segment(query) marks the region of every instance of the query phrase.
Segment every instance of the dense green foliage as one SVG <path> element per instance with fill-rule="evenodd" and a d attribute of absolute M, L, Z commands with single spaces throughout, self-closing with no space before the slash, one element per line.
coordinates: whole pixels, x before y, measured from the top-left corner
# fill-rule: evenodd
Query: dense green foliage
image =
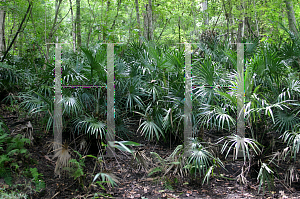
<path fill-rule="evenodd" d="M 132 1 L 81 1 L 81 16 L 75 20 L 69 15 L 70 1 L 49 1 L 35 0 L 30 11 L 26 13 L 27 1 L 0 1 L 0 11 L 4 9 L 7 13 L 5 35 L 6 43 L 10 44 L 13 31 L 25 15 L 26 22 L 11 49 L 5 47 L 4 51 L 8 53 L 0 66 L 0 90 L 2 103 L 11 104 L 11 109 L 21 109 L 30 115 L 42 119 L 40 123 L 46 132 L 53 132 L 54 96 L 53 70 L 55 65 L 54 50 L 48 43 L 55 42 L 55 36 L 59 37 L 59 42 L 66 42 L 62 48 L 62 85 L 102 85 L 98 88 L 62 88 L 63 127 L 64 141 L 60 151 L 54 151 L 54 158 L 57 158 L 55 173 L 60 176 L 66 174 L 74 179 L 84 190 L 89 190 L 92 185 L 99 185 L 104 191 L 106 186 L 115 186 L 119 181 L 113 174 L 104 172 L 102 158 L 87 154 L 87 142 L 96 141 L 101 144 L 97 153 L 103 155 L 101 149 L 110 146 L 132 155 L 133 161 L 137 166 L 146 170 L 150 176 L 160 174 L 162 180 L 169 181 L 170 175 L 177 179 L 186 177 L 195 178 L 200 177 L 202 183 L 209 182 L 210 177 L 218 176 L 218 170 L 224 167 L 223 161 L 233 152 L 233 159 L 237 159 L 240 153 L 244 162 L 242 172 L 236 179 L 241 183 L 246 183 L 252 169 L 260 186 L 259 191 L 267 186 L 270 191 L 276 178 L 285 178 L 287 185 L 297 180 L 297 164 L 300 146 L 300 46 L 299 25 L 296 31 L 291 26 L 289 12 L 286 17 L 278 13 L 287 12 L 286 8 L 281 6 L 283 1 L 270 2 L 258 1 L 253 4 L 242 1 L 227 2 L 221 1 L 209 2 L 207 11 L 200 11 L 203 5 L 196 1 L 157 1 L 152 3 L 153 21 L 142 28 L 138 19 L 133 19 L 136 5 L 143 14 L 145 24 L 147 12 L 144 5 L 151 2 L 141 1 L 139 5 Z M 135 142 L 125 141 L 106 142 L 107 128 L 107 51 L 105 42 L 124 42 L 115 45 L 115 110 L 116 132 L 117 140 L 131 140 L 136 133 L 142 134 L 147 141 L 178 146 L 172 154 L 163 160 L 156 152 L 151 152 L 152 158 L 148 157 L 143 153 L 130 148 L 139 145 Z M 13 173 L 21 173 L 19 163 L 29 158 L 28 152 L 25 147 L 30 141 L 26 135 L 11 135 L 5 129 L 5 123 L 0 122 L 0 177 L 4 178 L 7 184 L 11 185 Z M 192 113 L 193 137 L 188 144 L 184 145 L 185 63 L 185 52 L 183 46 L 177 42 L 192 42 Z M 245 137 L 237 135 L 237 89 L 238 82 L 236 42 L 245 42 L 244 78 Z M 36 168 L 27 169 L 27 174 L 34 182 L 36 192 L 46 187 Z M 85 162 L 86 157 L 92 158 L 100 172 L 86 173 Z M 279 176 L 283 170 L 278 164 L 290 164 L 284 176 Z M 212 142 L 204 135 L 213 135 L 220 138 Z M 36 21 L 46 16 L 46 24 L 41 25 Z M 294 6 L 295 13 L 299 13 L 299 5 Z M 153 29 L 153 36 L 151 40 L 151 30 L 147 30 L 148 26 Z M 87 185 L 83 183 L 88 179 L 93 179 Z M 131 126 L 136 126 L 137 132 L 133 132 Z M 211 24 L 205 22 L 207 14 Z M 294 14 L 297 22 L 300 16 Z M 72 13 L 76 9 L 73 4 Z M 76 31 L 72 28 L 76 23 Z M 77 43 L 72 47 L 71 42 Z"/>

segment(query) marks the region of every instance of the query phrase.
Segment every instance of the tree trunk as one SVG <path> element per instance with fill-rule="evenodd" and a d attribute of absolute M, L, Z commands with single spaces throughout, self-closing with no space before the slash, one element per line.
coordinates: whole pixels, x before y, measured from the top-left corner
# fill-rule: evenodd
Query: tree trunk
<path fill-rule="evenodd" d="M 226 8 L 224 0 L 222 0 L 222 4 L 224 9 L 226 22 L 227 22 L 227 35 L 225 36 L 226 40 L 229 40 L 230 24 L 230 14 Z"/>
<path fill-rule="evenodd" d="M 134 9 L 133 7 L 131 11 L 130 14 L 131 12 L 128 24 L 129 27 L 132 27 L 132 19 L 133 9 Z M 131 41 L 131 32 L 132 28 L 129 28 L 128 31 L 128 41 Z M 139 38 L 140 40 L 140 37 Z M 141 41 L 140 42 L 141 44 Z"/>
<path fill-rule="evenodd" d="M 240 18 L 238 26 L 237 39 L 237 43 L 241 43 L 242 39 L 244 36 L 244 21 L 245 23 L 244 14 L 244 10 L 243 3 L 244 5 L 243 1 L 240 6 L 240 10 L 239 8 L 240 14 L 242 16 L 238 17 Z"/>
<path fill-rule="evenodd" d="M 240 20 L 239 21 L 238 28 L 237 39 L 237 43 L 241 43 L 242 39 L 244 35 L 244 20 L 242 19 Z"/>
<path fill-rule="evenodd" d="M 148 0 L 148 4 L 145 5 L 146 11 L 143 15 L 144 15 L 144 36 L 147 41 L 152 40 L 153 40 L 153 27 L 152 10 L 152 0 Z"/>
<path fill-rule="evenodd" d="M 120 7 L 121 3 L 121 0 L 118 0 L 117 12 L 111 27 L 111 30 L 113 30 L 116 23 L 116 20 L 119 14 Z"/>
<path fill-rule="evenodd" d="M 24 16 L 22 21 L 21 22 L 17 31 L 14 37 L 9 46 L 5 52 L 1 60 L 2 63 L 6 57 L 6 56 L 14 43 L 19 33 L 20 33 L 23 26 L 23 24 L 25 21 L 29 12 L 30 12 L 32 6 L 32 2 L 29 2 L 29 5 L 27 10 Z"/>
<path fill-rule="evenodd" d="M 202 3 L 204 15 L 204 25 L 209 25 L 209 19 L 208 12 L 206 11 L 208 6 L 208 2 L 206 1 L 205 1 Z"/>
<path fill-rule="evenodd" d="M 76 0 L 76 30 L 77 44 L 77 48 L 78 52 L 81 45 L 81 26 L 80 11 L 80 0 Z"/>
<path fill-rule="evenodd" d="M 143 12 L 144 24 L 144 36 L 145 40 L 149 41 L 147 40 L 149 40 L 148 36 L 149 30 L 148 31 L 149 26 L 148 22 L 148 18 L 147 11 L 148 13 L 147 9 L 148 11 L 148 4 L 145 5 L 146 11 L 144 14 Z"/>
<path fill-rule="evenodd" d="M 99 27 L 98 25 L 98 32 L 99 30 L 98 38 L 99 42 L 101 40 L 101 36 L 100 31 L 101 33 L 101 28 L 103 28 L 102 23 L 103 25 L 103 14 L 104 0 L 102 0 L 101 10 L 100 25 Z"/>
<path fill-rule="evenodd" d="M 55 15 L 53 23 L 50 31 L 48 35 L 48 38 L 46 40 L 47 43 L 51 43 L 52 38 L 54 34 L 58 27 L 56 29 L 57 18 L 58 20 L 58 15 L 60 7 L 62 0 L 58 0 L 58 1 L 56 0 L 55 7 Z M 50 44 L 46 44 L 46 59 L 45 61 L 49 60 L 49 56 Z M 46 68 L 46 64 L 43 69 L 45 70 Z"/>
<path fill-rule="evenodd" d="M 298 34 L 298 32 L 296 26 L 296 22 L 295 15 L 292 2 L 291 0 L 285 0 L 287 11 L 288 20 L 289 26 L 290 31 L 294 33 L 294 34 Z"/>
<path fill-rule="evenodd" d="M 19 57 L 22 57 L 23 55 L 23 33 L 21 34 L 20 34 L 19 38 L 20 36 L 19 43 L 19 50 L 18 48 L 19 52 Z"/>
<path fill-rule="evenodd" d="M 166 18 L 166 22 L 159 36 L 156 41 L 159 41 L 163 33 L 164 32 L 167 25 L 168 24 L 169 24 L 171 18 L 167 19 Z M 195 31 L 194 30 L 194 32 L 195 32 Z"/>
<path fill-rule="evenodd" d="M 91 8 L 90 1 L 88 0 L 88 4 L 92 14 L 93 18 L 93 22 L 91 24 L 90 22 L 89 28 L 87 42 L 86 41 L 87 45 L 88 48 L 90 40 L 90 39 L 94 23 L 95 23 L 96 19 L 95 14 L 94 16 L 94 11 L 96 3 L 94 5 L 93 9 Z"/>
<path fill-rule="evenodd" d="M 178 21 L 179 35 L 178 40 L 180 44 L 181 42 L 181 33 L 180 35 L 181 31 L 181 28 L 180 23 L 181 25 L 180 15 Z"/>
<path fill-rule="evenodd" d="M 140 27 L 141 27 L 140 23 L 140 19 L 139 6 L 138 0 L 135 0 L 135 4 L 136 14 L 137 19 L 138 29 L 139 39 L 140 43 L 142 43 L 141 36 L 141 31 Z"/>
<path fill-rule="evenodd" d="M 6 49 L 5 36 L 5 17 L 6 13 L 3 7 L 0 7 L 0 57 L 3 56 Z"/>
<path fill-rule="evenodd" d="M 103 40 L 106 40 L 107 34 L 107 27 L 108 15 L 110 8 L 110 1 L 107 1 L 107 7 L 105 15 L 105 25 L 103 27 Z"/>
<path fill-rule="evenodd" d="M 152 15 L 153 17 L 152 6 L 152 0 L 148 0 L 148 10 L 147 14 L 148 14 L 149 27 L 148 31 L 149 29 L 149 40 L 153 40 L 153 19 Z"/>
<path fill-rule="evenodd" d="M 259 30 L 257 17 L 256 8 L 256 4 L 255 0 L 254 0 L 254 4 L 255 16 L 256 29 L 257 33 L 257 37 L 261 36 L 259 34 Z"/>
<path fill-rule="evenodd" d="M 72 29 L 72 34 L 73 42 L 72 40 L 73 46 L 73 51 L 75 54 L 76 50 L 76 33 L 75 35 L 76 30 L 75 27 L 76 29 L 74 22 L 74 17 L 72 5 L 72 0 L 69 0 L 71 13 L 71 17 Z"/>

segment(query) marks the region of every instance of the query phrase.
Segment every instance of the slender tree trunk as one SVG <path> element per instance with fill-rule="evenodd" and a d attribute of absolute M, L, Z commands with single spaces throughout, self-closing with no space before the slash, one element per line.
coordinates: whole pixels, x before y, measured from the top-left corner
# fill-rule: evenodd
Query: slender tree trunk
<path fill-rule="evenodd" d="M 21 34 L 20 34 L 19 38 L 20 36 L 19 42 L 19 46 L 18 44 L 19 48 L 18 46 L 19 53 L 19 57 L 22 57 L 23 55 L 23 33 Z"/>
<path fill-rule="evenodd" d="M 31 18 L 31 19 L 33 27 L 36 37 L 37 37 L 37 33 L 35 24 L 34 19 L 32 12 L 32 8 L 30 12 Z M 39 45 L 40 44 L 36 44 L 37 49 L 41 52 L 39 53 L 44 56 L 46 61 L 45 63 L 47 63 L 48 62 L 47 57 L 45 53 Z M 19 56 L 22 56 L 20 55 L 22 52 L 22 46 L 23 44 L 21 40 L 19 50 Z M 19 40 L 21 39 L 22 41 L 23 35 L 22 33 L 21 36 L 20 35 Z"/>
<path fill-rule="evenodd" d="M 139 4 L 138 0 L 135 0 L 135 3 L 136 15 L 138 27 L 139 41 L 141 43 L 142 43 L 141 36 L 141 31 L 140 26 L 141 28 L 140 20 L 139 5 Z"/>
<path fill-rule="evenodd" d="M 255 14 L 255 21 L 256 25 L 257 37 L 261 36 L 259 34 L 259 30 L 257 17 L 256 8 L 256 1 L 254 0 L 254 8 L 255 12 L 254 10 Z"/>
<path fill-rule="evenodd" d="M 226 40 L 230 40 L 227 38 L 229 38 L 230 24 L 230 15 L 227 9 L 226 8 L 224 0 L 222 0 L 222 4 L 224 9 L 225 14 L 225 18 L 227 22 L 227 35 L 225 36 Z"/>
<path fill-rule="evenodd" d="M 237 43 L 241 43 L 242 39 L 244 35 L 244 19 L 240 19 L 239 22 L 238 26 L 237 39 Z"/>
<path fill-rule="evenodd" d="M 287 12 L 289 27 L 290 31 L 294 33 L 294 34 L 298 34 L 298 32 L 296 26 L 296 22 L 295 15 L 293 7 L 293 4 L 291 0 L 285 0 L 286 8 L 287 8 Z"/>
<path fill-rule="evenodd" d="M 18 35 L 21 31 L 23 25 L 27 17 L 28 13 L 29 13 L 32 6 L 32 2 L 29 2 L 29 5 L 27 10 L 24 16 L 22 21 L 21 22 L 17 31 L 14 37 L 6 51 L 5 51 L 3 56 L 1 60 L 2 63 L 6 57 L 7 54 L 11 48 L 17 38 Z"/>
<path fill-rule="evenodd" d="M 148 14 L 149 27 L 148 31 L 149 29 L 149 40 L 153 40 L 153 19 L 152 4 L 152 0 L 148 0 L 148 10 L 147 14 Z"/>
<path fill-rule="evenodd" d="M 178 24 L 179 31 L 179 35 L 178 40 L 180 44 L 181 42 L 181 22 L 180 17 L 179 15 Z"/>
<path fill-rule="evenodd" d="M 62 0 L 58 0 L 58 1 L 56 0 L 55 3 L 55 15 L 53 23 L 50 31 L 46 40 L 47 43 L 51 43 L 52 38 L 53 36 L 58 27 L 57 23 L 58 17 L 58 15 L 60 7 Z M 50 44 L 46 44 L 46 63 L 47 61 L 48 59 L 49 61 L 49 56 Z M 44 67 L 44 71 L 46 68 L 46 64 Z M 57 24 L 57 28 L 56 27 Z"/>
<path fill-rule="evenodd" d="M 76 0 L 76 30 L 77 46 L 77 47 L 78 52 L 81 45 L 81 26 L 80 11 L 80 1 L 82 0 Z"/>
<path fill-rule="evenodd" d="M 119 13 L 120 6 L 121 4 L 121 0 L 118 0 L 117 12 L 111 27 L 111 30 L 113 30 L 115 26 L 117 17 L 118 17 Z"/>
<path fill-rule="evenodd" d="M 110 8 L 110 1 L 107 1 L 107 7 L 105 15 L 105 25 L 103 27 L 103 40 L 106 40 L 107 34 L 107 29 L 108 15 Z"/>
<path fill-rule="evenodd" d="M 90 1 L 88 0 L 89 7 L 92 13 L 93 18 L 93 22 L 90 24 L 89 29 L 87 41 L 87 47 L 88 47 L 90 40 L 91 35 L 93 27 L 94 22 L 95 24 L 96 18 L 94 14 L 94 10 L 96 3 L 94 5 L 93 9 L 91 8 Z"/>
<path fill-rule="evenodd" d="M 145 39 L 149 41 L 149 40 L 153 40 L 153 27 L 152 10 L 152 0 L 148 0 L 148 4 L 145 5 L 146 11 L 143 15 L 144 15 L 144 35 Z"/>
<path fill-rule="evenodd" d="M 100 26 L 98 26 L 98 32 L 99 30 L 98 39 L 100 42 L 101 38 L 101 33 L 100 35 L 102 25 L 103 23 L 103 14 L 104 0 L 102 0 L 101 11 L 101 15 L 100 19 L 101 17 L 100 22 Z"/>
<path fill-rule="evenodd" d="M 250 17 L 245 17 L 245 24 L 247 25 L 248 29 L 249 36 L 252 35 L 257 38 L 257 34 L 256 36 L 253 30 L 252 31 L 251 25 L 249 21 L 250 21 L 249 18 Z"/>
<path fill-rule="evenodd" d="M 237 39 L 237 43 L 241 43 L 242 39 L 244 36 L 244 14 L 243 1 L 240 6 L 240 15 L 243 15 L 241 16 L 240 17 L 240 18 L 238 26 Z"/>
<path fill-rule="evenodd" d="M 6 13 L 3 7 L 0 7 L 0 57 L 3 56 L 6 49 L 5 36 L 5 17 Z"/>
<path fill-rule="evenodd" d="M 208 1 L 207 0 L 202 3 L 204 15 L 204 25 L 209 25 L 209 16 L 207 10 L 206 12 L 208 5 Z"/>
<path fill-rule="evenodd" d="M 71 17 L 72 29 L 72 34 L 73 42 L 72 40 L 73 46 L 73 51 L 75 54 L 76 50 L 76 36 L 75 31 L 76 33 L 76 28 L 74 22 L 74 17 L 72 4 L 72 0 L 69 0 L 71 13 Z"/>
<path fill-rule="evenodd" d="M 131 36 L 132 25 L 132 21 L 133 9 L 134 9 L 133 7 L 131 11 L 130 14 L 131 12 L 128 24 L 128 26 L 131 27 L 131 29 L 130 27 L 128 31 L 128 41 L 131 41 Z"/>
<path fill-rule="evenodd" d="M 149 40 L 148 34 L 149 36 L 149 29 L 148 31 L 149 26 L 148 15 L 147 16 L 148 8 L 148 4 L 145 5 L 146 12 L 144 14 L 143 12 L 144 24 L 144 36 L 145 40 L 149 41 L 147 40 Z"/>
<path fill-rule="evenodd" d="M 170 21 L 171 18 L 167 19 L 166 18 L 166 22 L 159 36 L 156 41 L 159 41 L 163 33 L 164 32 L 167 25 Z M 194 32 L 195 32 L 195 31 L 194 30 Z"/>

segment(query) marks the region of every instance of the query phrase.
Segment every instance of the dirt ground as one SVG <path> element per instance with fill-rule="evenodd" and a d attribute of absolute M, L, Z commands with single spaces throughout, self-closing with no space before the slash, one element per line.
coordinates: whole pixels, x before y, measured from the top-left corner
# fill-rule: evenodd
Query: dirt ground
<path fill-rule="evenodd" d="M 127 156 L 122 153 L 117 151 L 117 158 L 105 158 L 105 170 L 117 176 L 119 180 L 118 186 L 111 188 L 104 185 L 105 190 L 98 186 L 91 186 L 88 192 L 86 187 L 92 179 L 87 178 L 84 183 L 85 187 L 80 186 L 78 182 L 71 178 L 65 177 L 60 178 L 54 175 L 55 162 L 51 158 L 51 154 L 46 146 L 53 138 L 52 133 L 47 134 L 42 132 L 43 128 L 36 123 L 34 119 L 23 119 L 19 117 L 17 112 L 12 112 L 5 110 L 2 105 L 0 112 L 9 128 L 11 132 L 21 124 L 25 123 L 30 120 L 32 122 L 34 131 L 34 145 L 25 147 L 30 151 L 34 163 L 30 167 L 36 167 L 43 176 L 42 178 L 47 186 L 39 192 L 34 192 L 28 185 L 24 186 L 28 180 L 24 177 L 16 177 L 15 180 L 15 188 L 27 194 L 31 198 L 65 198 L 93 198 L 95 193 L 102 193 L 102 196 L 99 194 L 98 198 L 139 198 L 143 199 L 174 198 L 266 198 L 300 198 L 300 187 L 298 183 L 294 183 L 291 187 L 286 187 L 279 180 L 275 181 L 275 186 L 271 192 L 267 191 L 263 196 L 262 191 L 258 195 L 258 185 L 255 178 L 249 179 L 247 185 L 238 184 L 235 180 L 228 180 L 236 177 L 240 172 L 242 162 L 238 161 L 232 162 L 230 159 L 224 162 L 227 171 L 221 169 L 219 176 L 221 174 L 228 179 L 217 177 L 213 177 L 208 184 L 201 185 L 202 179 L 197 180 L 189 178 L 178 180 L 170 177 L 168 184 L 161 180 L 161 176 L 153 176 L 149 177 L 143 169 L 137 169 L 132 165 L 130 155 Z M 144 144 L 137 149 L 144 150 L 147 157 L 150 157 L 150 151 L 158 153 L 162 158 L 166 157 L 172 153 L 175 147 L 165 146 L 144 141 L 139 135 L 133 136 L 133 141 Z M 85 162 L 87 174 L 93 172 L 94 164 L 93 159 L 87 158 Z M 4 179 L 0 179 L 0 187 L 7 187 L 3 180 Z"/>

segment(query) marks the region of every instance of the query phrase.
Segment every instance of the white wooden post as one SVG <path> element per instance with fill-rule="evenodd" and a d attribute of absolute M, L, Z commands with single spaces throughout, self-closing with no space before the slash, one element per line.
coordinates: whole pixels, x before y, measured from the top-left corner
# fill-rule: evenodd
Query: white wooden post
<path fill-rule="evenodd" d="M 189 43 L 185 43 L 185 91 L 184 110 L 184 142 L 185 146 L 187 146 L 190 138 L 192 137 L 192 105 L 191 94 L 192 90 L 191 71 L 191 44 Z"/>
<path fill-rule="evenodd" d="M 107 46 L 107 132 L 106 137 L 107 143 L 110 142 L 114 142 L 115 140 L 115 120 L 114 97 L 115 93 L 114 82 L 114 44 L 112 43 L 108 43 Z M 109 157 L 113 157 L 114 155 L 114 147 L 111 147 L 108 143 L 107 152 L 107 156 Z"/>
<path fill-rule="evenodd" d="M 56 42 L 55 47 L 55 94 L 53 123 L 54 141 L 53 149 L 56 150 L 55 154 L 57 150 L 61 148 L 62 144 L 62 112 L 61 101 L 62 97 L 61 88 L 61 44 Z"/>
<path fill-rule="evenodd" d="M 244 111 L 245 113 L 244 104 L 245 97 L 244 82 L 244 44 L 242 43 L 237 43 L 237 71 L 238 75 L 237 84 L 237 134 L 241 137 L 245 137 L 245 128 Z"/>

